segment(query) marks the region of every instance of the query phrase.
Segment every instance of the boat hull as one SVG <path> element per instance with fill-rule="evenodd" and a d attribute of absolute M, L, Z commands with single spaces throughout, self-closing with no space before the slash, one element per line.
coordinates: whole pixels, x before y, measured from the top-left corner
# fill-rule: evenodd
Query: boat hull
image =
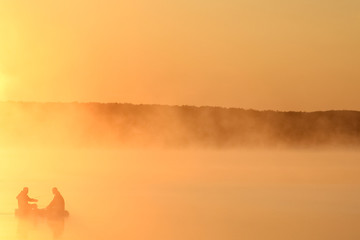
<path fill-rule="evenodd" d="M 20 217 L 35 217 L 54 218 L 65 218 L 69 216 L 69 212 L 65 210 L 66 211 L 60 212 L 52 212 L 48 211 L 45 209 L 32 209 L 25 211 L 19 209 L 15 209 L 15 216 Z"/>

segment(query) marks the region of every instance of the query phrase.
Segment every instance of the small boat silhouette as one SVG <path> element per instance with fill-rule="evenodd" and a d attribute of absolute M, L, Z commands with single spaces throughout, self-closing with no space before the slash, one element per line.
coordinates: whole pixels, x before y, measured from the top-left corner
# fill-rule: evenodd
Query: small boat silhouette
<path fill-rule="evenodd" d="M 15 209 L 15 216 L 20 217 L 35 217 L 54 218 L 62 218 L 69 217 L 69 212 L 66 210 L 59 212 L 48 211 L 45 209 L 31 209 L 24 211 L 25 210 Z"/>

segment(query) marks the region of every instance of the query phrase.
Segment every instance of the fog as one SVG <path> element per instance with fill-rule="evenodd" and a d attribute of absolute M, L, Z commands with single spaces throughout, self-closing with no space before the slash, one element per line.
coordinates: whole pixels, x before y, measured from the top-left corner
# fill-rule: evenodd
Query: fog
<path fill-rule="evenodd" d="M 208 148 L 213 149 L 264 148 L 353 148 L 357 149 L 360 145 L 360 112 L 356 111 L 293 112 L 263 111 L 247 110 L 236 108 L 151 105 L 84 103 L 38 103 L 6 102 L 0 104 L 0 146 L 7 146 L 69 147 L 120 148 L 136 147 L 191 148 Z"/>
<path fill-rule="evenodd" d="M 20 102 L 0 102 L 0 240 L 49 240 L 53 239 L 74 240 L 122 239 L 137 240 L 304 240 L 360 239 L 359 221 L 360 207 L 360 112 L 341 109 L 359 109 L 360 70 L 358 66 L 360 53 L 359 12 L 360 0 L 334 1 L 266 1 L 262 0 L 226 1 L 79 1 L 67 0 L 0 1 L 0 100 L 56 101 L 52 103 Z M 38 208 L 45 208 L 52 199 L 51 187 L 57 187 L 64 197 L 70 217 L 53 222 L 37 216 L 31 220 L 15 217 L 16 197 L 24 187 L 30 187 L 29 197 L 39 199 Z M 110 103 L 114 101 L 137 103 L 193 104 L 198 106 L 138 105 Z M 284 110 L 330 110 L 322 112 L 279 112 L 275 109 Z M 265 110 L 216 107 L 208 107 L 203 105 L 240 106 Z M 93 101 L 109 103 L 55 103 L 57 101 Z"/>
<path fill-rule="evenodd" d="M 262 112 L 250 110 L 184 106 L 180 107 L 119 104 L 2 103 L 0 125 L 0 239 L 26 239 L 33 240 L 62 239 L 66 240 L 125 239 L 171 240 L 274 239 L 356 239 L 360 237 L 358 222 L 360 211 L 360 191 L 359 112 L 344 111 L 308 113 Z M 17 207 L 16 197 L 23 187 L 29 187 L 29 197 L 39 199 L 38 208 L 45 208 L 52 199 L 51 187 L 57 187 L 65 199 L 66 208 L 71 214 L 64 222 L 52 222 L 39 217 L 36 221 L 24 221 L 14 216 L 14 211 Z"/>
<path fill-rule="evenodd" d="M 125 149 L 119 150 L 101 149 L 46 149 L 32 148 L 1 149 L 0 184 L 0 235 L 1 239 L 24 239 L 24 230 L 28 239 L 52 239 L 53 233 L 46 221 L 40 220 L 36 226 L 22 229 L 18 219 L 13 216 L 13 212 L 17 205 L 15 197 L 25 185 L 30 189 L 29 196 L 39 199 L 39 207 L 45 207 L 52 198 L 51 187 L 57 186 L 66 200 L 66 207 L 71 216 L 65 220 L 64 230 L 59 239 L 73 240 L 78 239 L 200 239 L 208 240 L 231 239 L 357 239 L 360 235 L 358 224 L 360 209 L 360 153 L 356 151 L 256 150 L 204 150 Z"/>

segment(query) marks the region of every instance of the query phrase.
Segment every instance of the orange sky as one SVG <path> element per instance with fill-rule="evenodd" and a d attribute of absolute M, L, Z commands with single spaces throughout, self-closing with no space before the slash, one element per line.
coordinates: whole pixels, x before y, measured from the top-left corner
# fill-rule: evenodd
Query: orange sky
<path fill-rule="evenodd" d="M 178 1 L 156 0 L 121 1 L 117 0 L 97 1 L 64 0 L 60 1 L 36 0 L 29 1 L 15 0 L 0 0 L 0 100 L 51 101 L 86 101 L 208 105 L 261 109 L 294 110 L 360 109 L 360 1 L 356 0 L 276 0 L 272 1 L 258 0 L 184 0 Z"/>

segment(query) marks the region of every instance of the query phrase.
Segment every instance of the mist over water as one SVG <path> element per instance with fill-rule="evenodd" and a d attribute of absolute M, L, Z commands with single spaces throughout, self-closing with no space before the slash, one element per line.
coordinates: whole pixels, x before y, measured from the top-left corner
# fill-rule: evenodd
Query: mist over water
<path fill-rule="evenodd" d="M 226 149 L 233 148 L 299 148 L 353 148 L 357 149 L 360 145 L 360 112 L 356 111 L 293 112 L 264 111 L 248 110 L 237 108 L 151 105 L 141 105 L 114 103 L 44 103 L 22 102 L 0 102 L 0 146 L 13 147 L 25 146 L 42 147 L 60 147 L 123 148 L 133 147 L 196 148 Z"/>
<path fill-rule="evenodd" d="M 70 216 L 65 222 L 64 231 L 59 239 L 71 240 L 84 239 L 153 239 L 159 240 L 202 239 L 207 240 L 238 239 L 356 239 L 360 237 L 358 226 L 360 214 L 360 151 L 325 150 L 319 151 L 300 150 L 173 150 L 137 148 L 112 150 L 84 148 L 80 149 L 48 148 L 7 148 L 0 150 L 1 163 L 0 170 L 0 239 L 53 239 L 53 230 L 46 221 L 39 221 L 36 225 L 26 229 L 27 238 L 21 236 L 23 229 L 13 213 L 17 205 L 15 197 L 25 185 L 29 187 L 29 196 L 39 199 L 39 208 L 45 207 L 52 200 L 51 187 L 56 186 L 64 196 Z"/>
<path fill-rule="evenodd" d="M 22 1 L 0 0 L 0 240 L 221 240 L 360 240 L 360 97 L 360 46 L 359 21 L 360 0 L 335 1 L 269 1 L 260 0 L 196 1 L 75 1 L 71 0 L 53 1 L 46 0 Z M 39 199 L 39 209 L 45 208 L 53 198 L 51 189 L 56 186 L 64 198 L 70 217 L 56 221 L 29 214 L 26 219 L 15 217 L 16 197 L 24 187 L 29 187 L 29 197 Z M 166 105 L 162 104 L 188 104 L 192 105 Z"/>

